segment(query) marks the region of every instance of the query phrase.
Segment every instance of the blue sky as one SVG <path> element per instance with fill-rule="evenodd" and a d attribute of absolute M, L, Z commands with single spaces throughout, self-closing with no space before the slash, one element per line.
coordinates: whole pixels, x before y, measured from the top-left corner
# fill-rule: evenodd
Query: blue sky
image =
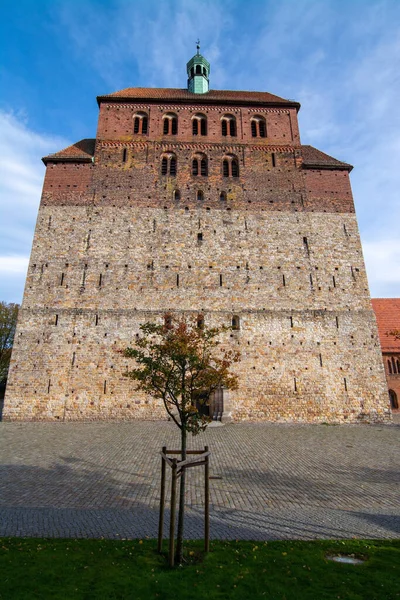
<path fill-rule="evenodd" d="M 262 90 L 302 102 L 299 118 L 302 143 L 312 145 L 355 166 L 351 178 L 372 297 L 400 297 L 400 110 L 400 1 L 391 0 L 173 0 L 3 0 L 0 31 L 0 300 L 21 302 L 44 173 L 41 157 L 83 138 L 95 136 L 97 120 L 96 96 L 131 86 L 186 87 L 185 63 L 195 53 L 195 39 L 200 38 L 202 52 L 211 63 L 211 87 L 218 89 Z"/>

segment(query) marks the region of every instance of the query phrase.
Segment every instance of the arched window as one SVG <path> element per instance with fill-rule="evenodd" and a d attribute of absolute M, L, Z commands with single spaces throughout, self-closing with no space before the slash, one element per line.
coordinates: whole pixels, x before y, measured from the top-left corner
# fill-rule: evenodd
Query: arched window
<path fill-rule="evenodd" d="M 240 330 L 240 320 L 239 316 L 235 315 L 233 317 L 232 315 L 231 326 L 233 330 Z"/>
<path fill-rule="evenodd" d="M 399 407 L 397 396 L 394 390 L 389 389 L 389 393 L 390 403 L 392 409 L 398 409 Z"/>
<path fill-rule="evenodd" d="M 396 367 L 396 363 L 394 357 L 392 357 L 392 362 L 393 374 L 396 374 L 397 372 Z"/>
<path fill-rule="evenodd" d="M 200 135 L 204 136 L 207 135 L 207 118 L 205 115 L 198 113 L 193 116 L 192 121 L 192 134 L 195 135 Z"/>
<path fill-rule="evenodd" d="M 259 116 L 255 116 L 251 118 L 251 129 L 252 137 L 258 137 L 265 138 L 266 136 L 266 122 L 264 118 L 264 117 Z"/>
<path fill-rule="evenodd" d="M 148 132 L 148 117 L 147 113 L 143 112 L 137 112 L 133 117 L 133 124 L 134 134 L 142 135 L 146 135 Z"/>
<path fill-rule="evenodd" d="M 239 163 L 237 157 L 233 155 L 228 155 L 223 158 L 223 176 L 226 177 L 235 177 L 235 178 L 239 177 Z"/>
<path fill-rule="evenodd" d="M 197 201 L 203 201 L 204 199 L 204 194 L 202 190 L 198 190 L 197 193 Z"/>
<path fill-rule="evenodd" d="M 167 113 L 163 115 L 163 134 L 166 135 L 176 135 L 178 131 L 178 119 L 176 114 L 174 113 Z"/>
<path fill-rule="evenodd" d="M 192 161 L 192 175 L 197 177 L 200 173 L 201 176 L 207 176 L 208 174 L 208 162 L 207 157 L 203 154 L 198 153 L 194 157 Z"/>
<path fill-rule="evenodd" d="M 220 196 L 220 201 L 226 201 L 227 197 L 227 195 L 225 191 L 221 191 Z"/>
<path fill-rule="evenodd" d="M 164 325 L 166 329 L 171 329 L 172 325 L 172 316 L 168 314 L 164 315 Z"/>
<path fill-rule="evenodd" d="M 396 361 L 397 369 L 397 373 L 400 374 L 400 361 L 398 360 Z"/>
<path fill-rule="evenodd" d="M 163 176 L 167 175 L 171 176 L 175 176 L 177 171 L 177 162 L 175 154 L 171 153 L 166 153 L 162 156 L 161 165 L 161 173 Z"/>
<path fill-rule="evenodd" d="M 236 158 L 233 158 L 231 162 L 231 173 L 232 177 L 238 177 L 239 175 L 239 167 L 238 162 Z"/>
<path fill-rule="evenodd" d="M 388 369 L 388 373 L 391 374 L 392 374 L 392 365 L 390 360 L 388 360 L 387 363 Z"/>
<path fill-rule="evenodd" d="M 236 122 L 236 118 L 232 115 L 224 115 L 221 120 L 221 128 L 222 136 L 228 136 L 235 137 L 237 134 Z"/>
<path fill-rule="evenodd" d="M 174 189 L 173 195 L 173 199 L 176 201 L 180 201 L 181 197 L 180 191 L 177 188 L 175 191 Z"/>
<path fill-rule="evenodd" d="M 196 74 L 200 74 L 201 76 L 202 72 L 201 69 L 201 65 L 196 65 Z"/>

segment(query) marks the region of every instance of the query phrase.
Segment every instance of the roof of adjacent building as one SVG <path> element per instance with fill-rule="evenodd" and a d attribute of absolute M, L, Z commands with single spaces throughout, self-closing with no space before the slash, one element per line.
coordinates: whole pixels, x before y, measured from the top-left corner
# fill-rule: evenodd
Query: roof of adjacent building
<path fill-rule="evenodd" d="M 400 340 L 396 340 L 394 336 L 390 335 L 389 332 L 395 330 L 400 330 L 400 298 L 379 298 L 377 299 L 372 299 L 372 305 L 376 316 L 381 347 L 383 352 L 400 352 Z"/>
<path fill-rule="evenodd" d="M 312 146 L 308 145 L 302 145 L 303 167 L 308 168 L 321 168 L 347 170 L 350 172 L 353 168 L 353 166 L 347 163 L 338 160 L 329 155 L 328 155 Z"/>
<path fill-rule="evenodd" d="M 54 153 L 42 158 L 42 161 L 46 164 L 51 161 L 60 162 L 66 161 L 87 162 L 91 162 L 94 155 L 96 139 L 90 138 L 88 139 L 84 139 L 69 146 L 61 151 Z"/>
<path fill-rule="evenodd" d="M 208 92 L 201 94 L 191 92 L 184 88 L 127 88 L 110 94 L 98 96 L 97 100 L 99 104 L 105 101 L 128 101 L 137 100 L 184 102 L 191 101 L 199 104 L 206 103 L 230 103 L 238 105 L 243 104 L 251 104 L 282 105 L 294 107 L 299 111 L 300 105 L 297 101 L 282 98 L 268 92 L 248 91 L 218 90 L 209 90 Z"/>

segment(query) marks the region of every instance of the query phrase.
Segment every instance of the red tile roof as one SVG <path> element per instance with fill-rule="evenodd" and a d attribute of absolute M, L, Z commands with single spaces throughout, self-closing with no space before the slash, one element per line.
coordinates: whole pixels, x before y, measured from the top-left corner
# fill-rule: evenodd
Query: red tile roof
<path fill-rule="evenodd" d="M 183 101 L 189 101 L 199 103 L 225 102 L 229 103 L 242 104 L 255 103 L 257 104 L 280 105 L 292 106 L 299 110 L 300 104 L 293 100 L 288 100 L 267 92 L 247 91 L 219 90 L 210 90 L 203 94 L 198 94 L 190 92 L 186 89 L 168 88 L 125 88 L 125 89 L 106 95 L 98 96 L 97 98 L 99 105 L 102 101 L 143 100 L 160 100 L 176 102 Z"/>
<path fill-rule="evenodd" d="M 400 340 L 396 340 L 393 336 L 388 335 L 389 332 L 395 329 L 400 331 L 400 298 L 379 298 L 377 299 L 372 299 L 372 305 L 377 319 L 380 342 L 383 352 L 400 352 Z"/>
<path fill-rule="evenodd" d="M 347 163 L 338 160 L 309 145 L 302 145 L 303 167 L 308 168 L 323 168 L 347 170 L 350 172 L 353 168 L 353 166 Z"/>
<path fill-rule="evenodd" d="M 84 139 L 60 151 L 42 158 L 45 165 L 48 162 L 58 162 L 72 160 L 79 162 L 91 162 L 94 153 L 96 139 Z"/>

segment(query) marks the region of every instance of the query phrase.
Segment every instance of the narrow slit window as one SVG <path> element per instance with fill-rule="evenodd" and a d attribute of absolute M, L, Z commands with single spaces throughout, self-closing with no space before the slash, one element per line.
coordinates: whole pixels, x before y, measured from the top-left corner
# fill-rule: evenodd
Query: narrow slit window
<path fill-rule="evenodd" d="M 61 274 L 60 285 L 62 286 L 64 282 L 64 273 Z"/>
<path fill-rule="evenodd" d="M 389 374 L 392 374 L 392 367 L 391 362 L 389 359 L 387 362 L 388 370 Z"/>
<path fill-rule="evenodd" d="M 204 319 L 204 315 L 198 315 L 197 320 L 197 328 L 200 329 L 204 329 L 204 323 L 205 323 Z"/>
<path fill-rule="evenodd" d="M 232 315 L 231 326 L 234 331 L 235 330 L 240 330 L 240 319 L 238 315 L 234 315 L 233 317 Z"/>
<path fill-rule="evenodd" d="M 219 284 L 221 288 L 223 284 L 223 278 L 222 274 L 220 274 L 219 279 Z"/>
<path fill-rule="evenodd" d="M 58 317 L 59 319 L 58 314 L 56 314 L 55 317 L 55 323 L 54 323 L 56 327 L 58 324 Z"/>
<path fill-rule="evenodd" d="M 123 149 L 122 160 L 124 162 L 126 162 L 127 158 L 127 149 L 125 148 Z"/>
<path fill-rule="evenodd" d="M 273 153 L 271 154 L 272 162 L 272 166 L 275 167 L 276 167 L 276 158 L 275 153 Z"/>
<path fill-rule="evenodd" d="M 203 235 L 202 233 L 198 233 L 197 236 L 197 240 L 200 242 L 204 241 L 203 240 Z"/>

